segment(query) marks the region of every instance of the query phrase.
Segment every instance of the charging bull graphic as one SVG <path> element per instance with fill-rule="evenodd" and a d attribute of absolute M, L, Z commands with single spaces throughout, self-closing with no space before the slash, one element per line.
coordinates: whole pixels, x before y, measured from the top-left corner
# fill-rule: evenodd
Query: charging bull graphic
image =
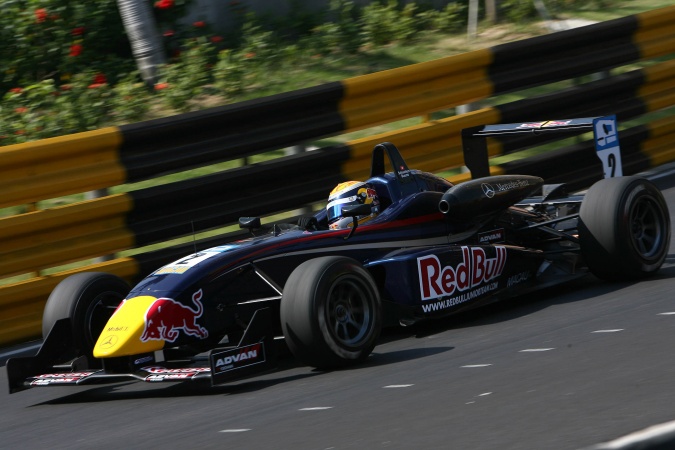
<path fill-rule="evenodd" d="M 151 340 L 164 340 L 168 342 L 174 342 L 179 336 L 179 330 L 182 330 L 185 334 L 199 337 L 203 339 L 208 337 L 208 331 L 196 323 L 196 319 L 202 316 L 203 308 L 201 301 L 203 294 L 201 289 L 193 294 L 192 300 L 198 309 L 194 310 L 170 298 L 159 298 L 152 303 L 145 314 L 145 326 L 144 331 L 141 337 L 141 341 L 145 342 Z"/>

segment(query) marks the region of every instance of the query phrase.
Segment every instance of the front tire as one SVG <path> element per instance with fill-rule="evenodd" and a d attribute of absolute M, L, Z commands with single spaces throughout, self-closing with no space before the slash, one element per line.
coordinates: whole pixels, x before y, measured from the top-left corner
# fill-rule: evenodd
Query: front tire
<path fill-rule="evenodd" d="M 372 352 L 381 329 L 381 303 L 377 287 L 368 272 L 355 260 L 344 257 L 328 256 L 306 261 L 294 270 L 285 285 L 281 302 L 280 315 L 283 332 L 288 346 L 294 356 L 306 364 L 315 367 L 325 369 L 342 367 L 362 361 Z"/>
<path fill-rule="evenodd" d="M 638 279 L 654 274 L 662 265 L 668 253 L 670 238 L 670 218 L 666 203 L 661 192 L 648 180 L 632 176 L 604 179 L 594 184 L 588 191 L 582 203 L 580 210 L 579 236 L 582 253 L 592 273 L 601 278 L 609 280 Z"/>
<path fill-rule="evenodd" d="M 93 272 L 74 274 L 60 282 L 49 296 L 43 313 L 42 328 L 43 339 L 45 338 L 56 321 L 62 319 L 70 319 L 73 347 L 71 357 L 83 355 L 91 357 L 95 343 L 108 320 L 130 290 L 128 284 L 120 278 L 112 274 Z"/>

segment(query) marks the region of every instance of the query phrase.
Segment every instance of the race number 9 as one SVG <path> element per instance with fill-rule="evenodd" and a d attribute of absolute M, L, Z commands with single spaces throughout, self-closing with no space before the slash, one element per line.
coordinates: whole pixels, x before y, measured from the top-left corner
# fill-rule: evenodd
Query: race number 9
<path fill-rule="evenodd" d="M 617 125 L 616 122 L 616 115 L 611 116 L 601 117 L 593 120 L 593 127 L 596 152 L 603 165 L 604 174 L 604 178 L 623 176 Z"/>

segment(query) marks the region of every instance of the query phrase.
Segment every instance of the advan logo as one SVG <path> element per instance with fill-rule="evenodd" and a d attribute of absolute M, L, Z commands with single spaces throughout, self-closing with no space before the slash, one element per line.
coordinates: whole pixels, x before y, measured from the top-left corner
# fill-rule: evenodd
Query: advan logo
<path fill-rule="evenodd" d="M 451 295 L 457 291 L 461 292 L 481 285 L 500 276 L 505 266 L 507 258 L 507 252 L 505 246 L 495 246 L 495 256 L 489 259 L 482 247 L 461 246 L 462 260 L 455 267 L 451 266 L 442 267 L 441 263 L 437 256 L 433 255 L 417 258 L 420 289 L 422 300 L 436 299 Z"/>
<path fill-rule="evenodd" d="M 255 365 L 266 362 L 264 347 L 262 342 L 213 354 L 212 359 L 213 371 L 216 375 L 225 372 Z"/>
<path fill-rule="evenodd" d="M 145 342 L 151 340 L 164 340 L 168 342 L 175 342 L 179 335 L 179 330 L 181 330 L 187 335 L 199 337 L 203 339 L 208 337 L 208 331 L 203 327 L 196 323 L 196 320 L 203 315 L 203 307 L 201 300 L 203 293 L 201 289 L 193 294 L 192 300 L 196 307 L 196 311 L 170 298 L 159 298 L 152 303 L 145 314 L 145 326 L 144 331 L 141 337 L 141 341 Z"/>

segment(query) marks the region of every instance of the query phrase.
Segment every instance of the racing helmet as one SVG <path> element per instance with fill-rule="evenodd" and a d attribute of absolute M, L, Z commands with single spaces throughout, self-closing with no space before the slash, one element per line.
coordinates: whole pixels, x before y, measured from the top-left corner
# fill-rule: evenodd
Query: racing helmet
<path fill-rule="evenodd" d="M 375 189 L 368 183 L 357 181 L 348 181 L 339 184 L 332 190 L 329 196 L 327 206 L 327 218 L 330 229 L 341 229 L 350 227 L 354 224 L 352 217 L 344 216 L 342 212 L 345 207 L 367 204 L 371 205 L 371 214 L 356 217 L 359 225 L 375 217 L 380 213 L 379 209 L 380 203 Z"/>

